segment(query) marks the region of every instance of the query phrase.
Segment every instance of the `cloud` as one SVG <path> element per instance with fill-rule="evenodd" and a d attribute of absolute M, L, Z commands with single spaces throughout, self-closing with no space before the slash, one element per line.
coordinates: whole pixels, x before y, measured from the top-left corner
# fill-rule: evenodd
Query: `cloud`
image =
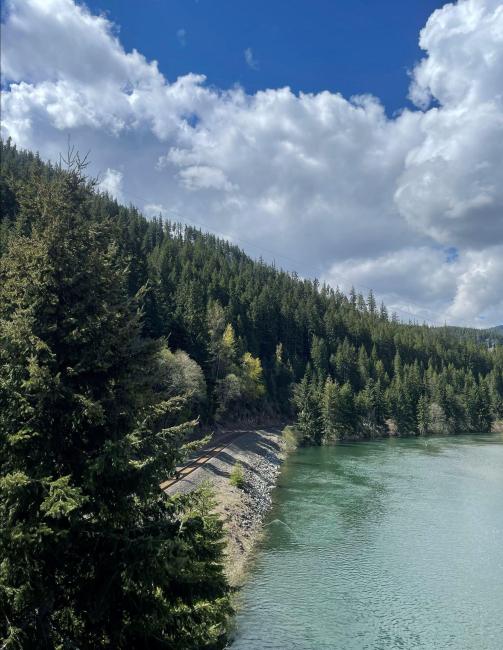
<path fill-rule="evenodd" d="M 3 81 L 6 89 L 2 94 L 2 133 L 24 146 L 39 150 L 43 156 L 56 159 L 70 131 L 74 142 L 91 151 L 94 172 L 105 168 L 111 193 L 118 192 L 150 214 L 177 215 L 204 226 L 283 266 L 328 279 L 335 284 L 371 286 L 392 305 L 433 321 L 480 325 L 503 322 L 501 253 L 503 245 L 503 70 L 503 7 L 499 0 L 461 0 L 433 13 L 419 37 L 425 56 L 412 73 L 410 94 L 418 107 L 389 119 L 377 98 L 367 95 L 349 98 L 330 92 L 294 94 L 289 88 L 269 89 L 250 95 L 238 86 L 223 91 L 207 85 L 203 75 L 190 74 L 168 81 L 155 63 L 136 51 L 126 52 L 117 37 L 115 25 L 69 0 L 12 0 L 8 1 L 2 40 Z"/>
<path fill-rule="evenodd" d="M 179 174 L 182 183 L 188 190 L 212 189 L 230 191 L 235 188 L 229 181 L 221 169 L 207 166 L 196 165 L 192 165 L 182 169 Z"/>
<path fill-rule="evenodd" d="M 161 216 L 165 216 L 166 210 L 162 204 L 145 204 L 143 208 L 144 215 L 150 218 Z"/>
<path fill-rule="evenodd" d="M 259 63 L 257 59 L 255 58 L 251 47 L 244 49 L 244 55 L 245 61 L 248 67 L 253 70 L 258 70 L 259 68 Z"/>
<path fill-rule="evenodd" d="M 500 0 L 462 0 L 454 4 L 447 4 L 433 13 L 420 33 L 419 45 L 428 55 L 414 68 L 410 94 L 411 99 L 419 106 L 427 108 L 432 99 L 436 99 L 444 107 L 461 104 L 476 105 L 486 102 L 493 102 L 495 98 L 495 90 L 501 102 L 501 80 L 503 76 L 503 6 Z"/>
<path fill-rule="evenodd" d="M 467 322 L 477 326 L 497 323 L 501 323 L 503 311 L 503 245 L 497 245 L 482 251 L 468 251 L 464 265 L 460 264 L 454 299 L 447 309 L 446 317 L 449 322 Z"/>
<path fill-rule="evenodd" d="M 176 34 L 179 44 L 183 47 L 187 46 L 186 45 L 186 39 L 187 33 L 185 29 L 181 28 L 177 30 Z"/>
<path fill-rule="evenodd" d="M 405 169 L 398 180 L 395 199 L 398 208 L 411 225 L 439 242 L 480 249 L 497 241 L 503 241 L 503 145 L 503 5 L 500 0 L 467 0 L 454 5 L 448 5 L 434 12 L 421 32 L 420 44 L 429 54 L 414 70 L 410 96 L 419 106 L 426 108 L 434 97 L 440 104 L 440 108 L 432 108 L 424 114 L 420 127 L 422 134 L 421 142 L 410 151 L 405 162 Z"/>
<path fill-rule="evenodd" d="M 119 202 L 124 202 L 123 189 L 122 191 L 123 172 L 108 167 L 107 169 L 99 181 L 98 186 L 99 190 L 108 194 Z"/>
<path fill-rule="evenodd" d="M 462 256 L 452 254 L 450 249 L 423 247 L 404 249 L 374 258 L 364 259 L 349 259 L 333 265 L 324 278 L 328 282 L 339 285 L 347 291 L 354 285 L 365 294 L 370 286 L 382 297 L 390 310 L 396 311 L 401 318 L 428 322 L 432 324 L 442 325 L 444 321 L 480 327 L 489 323 L 500 322 L 503 311 L 503 293 L 501 289 L 503 274 L 503 246 L 496 246 L 480 251 L 470 251 Z M 445 309 L 445 296 L 453 296 L 449 306 Z"/>

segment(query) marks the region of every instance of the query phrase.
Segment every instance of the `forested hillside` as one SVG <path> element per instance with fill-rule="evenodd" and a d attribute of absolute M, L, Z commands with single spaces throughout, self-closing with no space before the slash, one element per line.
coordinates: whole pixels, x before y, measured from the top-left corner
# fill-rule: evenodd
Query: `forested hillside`
<path fill-rule="evenodd" d="M 145 337 L 166 338 L 171 351 L 166 357 L 193 396 L 193 415 L 199 415 L 203 421 L 226 420 L 261 413 L 291 415 L 299 413 L 299 424 L 307 437 L 319 441 L 322 437 L 371 436 L 390 430 L 404 434 L 449 433 L 489 429 L 494 418 L 502 416 L 503 378 L 503 352 L 496 340 L 470 330 L 402 324 L 381 305 L 377 305 L 372 293 L 365 297 L 352 291 L 348 297 L 338 290 L 250 259 L 237 247 L 195 229 L 158 218 L 147 220 L 133 207 L 123 207 L 105 195 L 93 192 L 88 201 L 89 218 L 110 228 L 126 270 L 129 296 L 141 295 L 143 311 L 142 332 Z M 29 233 L 36 216 L 31 195 L 32 176 L 58 173 L 29 152 L 18 152 L 8 143 L 2 145 L 2 179 L 3 248 L 7 232 Z"/>

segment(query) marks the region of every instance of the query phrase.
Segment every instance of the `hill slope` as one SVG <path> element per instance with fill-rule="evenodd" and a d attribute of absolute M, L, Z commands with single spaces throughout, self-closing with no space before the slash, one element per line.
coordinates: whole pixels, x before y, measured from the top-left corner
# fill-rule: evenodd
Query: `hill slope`
<path fill-rule="evenodd" d="M 447 432 L 488 429 L 493 418 L 501 416 L 503 388 L 501 347 L 491 351 L 476 331 L 403 324 L 390 315 L 384 305 L 377 306 L 372 292 L 367 297 L 353 292 L 349 295 L 249 258 L 240 249 L 212 235 L 168 220 L 144 218 L 136 208 L 121 206 L 107 196 L 93 192 L 89 207 L 91 218 L 109 225 L 127 273 L 130 296 L 140 293 L 144 311 L 143 332 L 145 337 L 167 337 L 172 351 L 179 350 L 166 361 L 196 395 L 192 409 L 206 421 L 279 414 L 293 415 L 293 409 L 300 413 L 299 424 L 306 438 L 317 442 L 322 438 L 378 435 L 394 428 L 403 433 Z M 2 143 L 1 185 L 2 189 L 2 250 L 13 233 L 28 232 L 39 217 L 30 190 L 30 177 L 62 173 L 30 152 L 18 151 L 9 143 Z"/>

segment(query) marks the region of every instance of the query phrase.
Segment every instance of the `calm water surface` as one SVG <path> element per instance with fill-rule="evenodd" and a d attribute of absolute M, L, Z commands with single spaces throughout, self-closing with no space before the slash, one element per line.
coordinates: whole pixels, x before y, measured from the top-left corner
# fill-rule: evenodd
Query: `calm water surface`
<path fill-rule="evenodd" d="M 373 650 L 412 649 L 503 650 L 503 435 L 488 436 L 396 440 L 347 444 L 322 448 L 301 449 L 286 462 L 275 497 L 276 502 L 266 527 L 267 534 L 244 592 L 232 650 L 288 649 Z"/>

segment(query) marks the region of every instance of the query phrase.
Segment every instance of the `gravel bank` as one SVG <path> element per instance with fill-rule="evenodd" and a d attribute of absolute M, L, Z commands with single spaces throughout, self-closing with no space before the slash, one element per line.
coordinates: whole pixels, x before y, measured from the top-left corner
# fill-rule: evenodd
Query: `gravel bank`
<path fill-rule="evenodd" d="M 262 522 L 271 504 L 271 494 L 280 471 L 280 466 L 284 456 L 284 445 L 280 429 L 269 428 L 237 431 L 238 437 L 217 456 L 169 489 L 167 493 L 188 492 L 207 480 L 213 485 L 217 501 L 217 511 L 222 517 L 227 534 L 226 571 L 231 586 L 239 586 L 244 579 L 247 561 L 254 546 L 262 532 Z M 237 461 L 243 466 L 245 483 L 242 489 L 232 486 L 229 481 L 229 476 Z"/>

